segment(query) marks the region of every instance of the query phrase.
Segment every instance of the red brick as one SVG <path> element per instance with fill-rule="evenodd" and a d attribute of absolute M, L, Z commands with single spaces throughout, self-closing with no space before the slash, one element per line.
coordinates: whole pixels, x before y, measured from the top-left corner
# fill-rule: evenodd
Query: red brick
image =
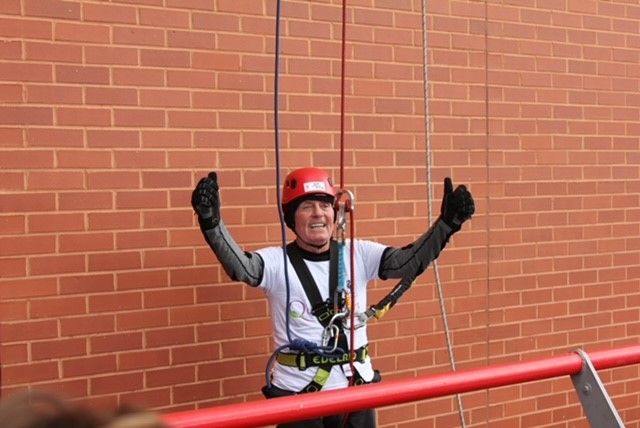
<path fill-rule="evenodd" d="M 138 330 L 144 328 L 150 329 L 148 328 L 166 327 L 168 324 L 168 312 L 165 310 L 156 310 L 152 311 L 147 310 L 143 311 L 139 311 L 116 314 L 116 320 L 119 331 Z"/>
<path fill-rule="evenodd" d="M 175 128 L 209 128 L 217 126 L 218 121 L 217 117 L 221 114 L 216 114 L 212 112 L 200 111 L 171 111 L 168 116 L 168 126 Z M 201 85 L 203 87 L 207 87 L 211 85 L 212 77 L 205 80 Z M 199 82 L 200 80 L 191 78 L 192 86 L 199 86 L 194 82 Z M 175 80 L 181 80 L 187 77 L 183 76 Z"/>
<path fill-rule="evenodd" d="M 170 284 L 173 286 L 178 286 L 200 284 L 210 284 L 216 280 L 219 276 L 220 269 L 216 267 L 198 267 L 194 268 L 188 268 L 174 269 L 169 272 L 170 276 Z M 206 292 L 203 296 L 208 294 Z M 211 293 L 215 295 L 215 292 Z"/>
<path fill-rule="evenodd" d="M 146 383 L 149 387 L 170 386 L 188 383 L 193 383 L 195 380 L 195 367 L 171 367 L 170 368 L 166 368 L 154 370 L 150 370 L 145 373 Z"/>
<path fill-rule="evenodd" d="M 132 310 L 140 310 L 142 307 L 142 297 L 140 293 L 136 292 L 130 293 L 104 294 L 89 296 L 87 297 L 89 313 L 96 314 L 103 312 L 122 312 Z"/>
<path fill-rule="evenodd" d="M 145 369 L 165 366 L 169 366 L 169 354 L 170 350 L 154 350 L 150 351 L 148 350 L 137 352 L 124 352 L 119 355 L 119 365 L 122 370 L 126 370 Z"/>
<path fill-rule="evenodd" d="M 30 310 L 30 314 L 32 318 L 41 318 L 80 315 L 86 313 L 86 302 L 84 297 L 60 297 L 58 298 L 44 299 L 37 301 L 31 303 Z"/>
<path fill-rule="evenodd" d="M 141 91 L 140 96 L 140 103 L 142 106 L 157 107 L 187 107 L 191 106 L 190 93 L 183 90 L 160 90 L 150 89 Z"/>
<path fill-rule="evenodd" d="M 85 97 L 87 104 L 98 105 L 137 105 L 137 95 L 136 90 L 124 88 L 105 88 L 97 87 L 95 88 L 87 88 Z"/>
<path fill-rule="evenodd" d="M 80 252 L 84 253 L 94 251 L 106 251 L 114 249 L 113 240 L 114 242 L 113 234 L 109 233 L 82 233 L 80 234 L 67 234 L 59 236 L 59 252 Z"/>
<path fill-rule="evenodd" d="M 116 26 L 113 30 L 113 40 L 115 44 L 156 46 L 162 46 L 164 43 L 164 34 L 163 30 L 154 28 L 146 28 L 123 26 Z"/>
<path fill-rule="evenodd" d="M 107 126 L 111 125 L 111 119 L 109 110 L 102 108 L 94 108 L 90 109 L 86 108 L 60 107 L 56 109 L 56 114 L 58 121 L 61 125 L 76 126 Z"/>
<path fill-rule="evenodd" d="M 178 403 L 198 401 L 204 399 L 209 400 L 220 396 L 220 381 L 215 381 L 213 382 L 203 382 L 185 385 L 181 385 L 174 387 L 174 400 Z"/>
<path fill-rule="evenodd" d="M 107 5 L 99 4 L 91 4 L 83 6 L 83 16 L 86 21 L 93 21 L 110 23 L 136 23 L 136 8 L 129 6 Z"/>
<path fill-rule="evenodd" d="M 8 321 L 18 321 L 27 319 L 28 310 L 27 306 L 27 302 L 23 301 L 11 301 L 9 302 L 0 302 L 0 308 L 2 315 L 1 319 L 5 322 Z"/>
<path fill-rule="evenodd" d="M 165 289 L 163 290 L 149 290 L 144 293 L 144 298 L 145 308 L 158 308 L 185 305 L 190 305 L 195 304 L 192 290 L 188 289 Z"/>
<path fill-rule="evenodd" d="M 47 128 L 39 128 L 37 129 L 29 129 L 26 133 L 26 138 L 29 146 L 34 147 L 79 147 L 83 145 L 83 133 L 79 130 Z"/>
<path fill-rule="evenodd" d="M 190 249 L 161 249 L 157 250 L 147 250 L 144 254 L 144 267 L 149 268 L 181 266 L 187 266 L 192 265 L 194 261 L 193 256 L 193 251 Z"/>
<path fill-rule="evenodd" d="M 45 275 L 65 273 L 71 273 L 84 272 L 86 267 L 85 256 L 81 254 L 79 255 L 61 255 L 43 256 L 31 257 L 29 260 L 29 267 L 31 275 Z"/>
<path fill-rule="evenodd" d="M 112 73 L 113 75 L 114 82 L 119 85 L 150 86 L 162 86 L 164 82 L 164 73 L 160 70 L 149 69 L 123 68 L 114 68 Z"/>
<path fill-rule="evenodd" d="M 113 124 L 119 127 L 165 127 L 165 116 L 163 112 L 156 110 L 128 109 L 120 108 L 114 110 L 113 117 Z"/>
<path fill-rule="evenodd" d="M 3 166 L 1 167 L 8 169 L 25 169 L 48 168 L 53 168 L 54 154 L 51 150 L 31 150 L 29 151 L 10 151 L 2 152 Z"/>
<path fill-rule="evenodd" d="M 115 331 L 115 323 L 113 315 L 96 315 L 92 314 L 87 316 L 69 317 L 60 319 L 60 329 L 61 335 L 66 336 L 109 333 Z"/>
<path fill-rule="evenodd" d="M 57 362 L 53 361 L 47 361 L 47 362 L 20 364 L 3 367 L 3 385 L 14 385 L 27 384 L 35 382 L 40 382 L 59 378 L 59 372 Z"/>
<path fill-rule="evenodd" d="M 129 229 L 135 229 L 140 227 L 141 223 L 140 213 L 132 211 L 128 212 L 118 211 L 120 212 L 92 213 L 88 213 L 88 226 L 89 230 L 106 230 Z"/>
<path fill-rule="evenodd" d="M 114 158 L 116 167 L 120 169 L 133 168 L 137 169 L 144 168 L 164 168 L 166 165 L 166 154 L 160 151 L 140 150 L 134 151 L 116 151 Z"/>
<path fill-rule="evenodd" d="M 90 348 L 92 354 L 110 353 L 118 351 L 141 349 L 142 345 L 142 333 L 136 332 L 138 333 L 121 333 L 110 335 L 103 335 L 90 338 Z"/>
<path fill-rule="evenodd" d="M 137 147 L 140 145 L 138 132 L 118 129 L 109 129 L 107 130 L 91 130 L 87 131 L 87 143 L 88 147 L 97 148 L 132 147 Z"/>
<path fill-rule="evenodd" d="M 205 344 L 199 345 L 187 346 L 176 346 L 172 347 L 172 360 L 173 364 L 183 364 L 191 362 L 196 362 L 201 360 L 199 356 L 202 355 L 207 355 L 209 360 L 218 360 L 220 357 L 220 345 L 216 344 Z"/>
<path fill-rule="evenodd" d="M 5 2 L 0 7 L 0 11 L 4 12 L 3 13 L 19 15 L 20 13 L 20 1 L 18 0 L 9 0 Z"/>
<path fill-rule="evenodd" d="M 3 29 L 2 34 L 6 36 L 13 37 L 31 38 L 51 40 L 52 34 L 52 27 L 51 23 L 43 20 L 32 21 L 28 21 L 17 19 L 2 19 L 2 26 Z M 6 2 L 2 4 L 5 6 Z"/>
<path fill-rule="evenodd" d="M 56 391 L 61 395 L 69 399 L 84 399 L 88 394 L 88 381 L 85 379 L 73 379 L 68 381 L 55 381 L 42 383 L 38 385 L 39 389 L 46 391 Z"/>
<path fill-rule="evenodd" d="M 243 325 L 239 322 L 226 321 L 223 328 L 221 324 L 201 325 L 197 327 L 197 335 L 200 340 L 207 341 L 218 341 L 236 339 L 243 336 L 244 330 Z M 259 323 L 262 328 L 261 335 L 267 335 L 271 334 L 270 327 L 270 322 L 261 319 Z M 259 334 L 251 334 L 258 329 L 252 329 L 252 324 L 251 320 L 248 320 L 246 334 L 248 337 L 252 336 L 256 336 Z"/>
<path fill-rule="evenodd" d="M 125 172 L 115 171 L 111 171 L 107 172 L 103 172 L 87 173 L 87 184 L 89 189 L 110 189 L 133 188 L 140 188 L 140 182 L 138 174 L 134 172 L 124 171 Z"/>
<path fill-rule="evenodd" d="M 31 348 L 32 359 L 35 361 L 39 360 L 52 359 L 85 355 L 86 351 L 86 339 L 82 338 L 75 338 L 71 339 L 58 339 L 50 341 L 42 341 L 32 343 Z"/>
<path fill-rule="evenodd" d="M 82 103 L 82 92 L 81 88 L 73 87 L 66 85 L 50 85 L 42 86 L 33 84 L 26 87 L 26 97 L 29 102 L 34 103 L 53 103 L 75 105 Z M 58 134 L 62 134 L 66 130 L 54 130 L 54 128 L 40 128 L 27 131 L 27 135 L 33 132 L 46 134 L 47 130 L 51 130 L 53 138 Z M 74 140 L 69 141 L 69 146 L 78 146 Z M 47 140 L 47 136 L 43 136 L 43 139 Z M 81 134 L 80 130 L 76 132 Z"/>
<path fill-rule="evenodd" d="M 255 338 L 249 339 L 229 341 L 222 343 L 222 354 L 225 358 L 261 354 L 268 352 L 268 340 L 265 338 Z"/>
<path fill-rule="evenodd" d="M 103 25 L 83 24 L 64 22 L 58 22 L 55 27 L 55 36 L 56 40 L 60 40 L 76 42 L 91 43 L 109 43 L 109 28 Z"/>
<path fill-rule="evenodd" d="M 195 341 L 195 335 L 193 327 L 189 326 L 179 327 L 149 330 L 145 331 L 145 336 L 146 342 L 149 347 L 176 346 L 182 344 L 193 344 Z"/>
<path fill-rule="evenodd" d="M 64 151 L 58 151 L 56 155 L 58 163 L 58 167 L 65 168 L 87 168 L 91 167 L 98 168 L 107 168 L 111 167 L 111 154 L 106 151 L 66 150 Z"/>
<path fill-rule="evenodd" d="M 133 405 L 137 408 L 149 409 L 154 408 L 166 408 L 171 402 L 171 388 L 167 387 L 168 388 L 156 389 L 147 389 L 140 391 L 128 392 L 121 394 L 122 401 Z"/>
<path fill-rule="evenodd" d="M 163 247 L 167 246 L 167 239 L 165 231 L 134 231 L 132 232 L 123 232 L 116 234 L 116 248 L 121 249 L 143 248 L 154 247 Z"/>
<path fill-rule="evenodd" d="M 144 130 L 142 134 L 143 147 L 147 147 L 151 148 L 156 147 L 168 148 L 173 147 L 190 147 L 191 138 L 190 133 L 186 131 L 164 130 Z"/>
<path fill-rule="evenodd" d="M 9 365 L 15 364 L 26 363 L 28 359 L 28 350 L 26 344 L 16 344 L 12 345 L 0 345 L 0 356 L 4 364 Z"/>
<path fill-rule="evenodd" d="M 99 395 L 110 393 L 132 391 L 136 391 L 141 389 L 143 385 L 143 373 L 128 373 L 126 374 L 111 374 L 107 376 L 96 377 L 90 378 L 89 382 L 90 386 L 90 391 L 92 394 Z"/>
<path fill-rule="evenodd" d="M 103 275 L 84 275 L 82 276 L 76 275 L 68 277 L 62 277 L 59 279 L 60 283 L 60 294 L 78 294 L 102 292 L 114 290 L 114 277 L 110 274 L 105 274 Z"/>
<path fill-rule="evenodd" d="M 67 63 L 82 63 L 82 47 L 80 46 L 68 44 L 54 43 L 26 42 L 26 59 L 38 61 L 60 62 Z"/>
<path fill-rule="evenodd" d="M 58 65 L 55 69 L 56 82 L 67 83 L 100 84 L 107 84 L 109 81 L 109 71 L 107 67 L 91 66 L 74 66 Z"/>
<path fill-rule="evenodd" d="M 136 252 L 116 252 L 112 253 L 92 254 L 88 254 L 88 270 L 93 272 L 97 271 L 112 270 L 137 269 L 141 268 L 141 260 L 140 253 Z"/>
<path fill-rule="evenodd" d="M 43 320 L 41 321 L 35 321 L 15 322 L 11 323 L 7 322 L 3 322 L 3 343 L 22 342 L 43 339 L 50 339 L 58 336 L 56 320 Z"/>
<path fill-rule="evenodd" d="M 220 321 L 219 309 L 218 305 L 200 305 L 193 307 L 179 307 L 171 308 L 170 313 L 170 317 L 172 325 L 181 325 L 205 322 L 213 322 Z"/>
<path fill-rule="evenodd" d="M 52 67 L 46 64 L 20 63 L 3 62 L 0 66 L 0 77 L 5 81 L 13 81 L 47 83 L 52 83 Z M 12 116 L 31 124 L 47 124 L 51 125 L 51 116 L 52 110 L 47 108 L 32 108 L 24 107 L 20 108 L 16 106 L 12 108 L 5 108 L 2 110 L 4 114 L 8 115 L 12 113 Z M 3 123 L 11 123 L 11 115 L 3 119 Z M 30 118 L 27 116 L 34 116 Z"/>
<path fill-rule="evenodd" d="M 0 233 L 3 235 L 9 235 L 24 234 L 25 230 L 25 217 L 22 215 L 0 215 Z"/>
<path fill-rule="evenodd" d="M 145 227 L 154 229 L 168 227 L 192 227 L 193 212 L 190 208 L 189 209 L 177 210 L 153 211 L 143 212 L 143 223 Z"/>
<path fill-rule="evenodd" d="M 3 274 L 3 277 L 9 278 L 10 277 L 22 277 L 26 276 L 26 257 L 19 257 L 21 258 L 0 259 L 0 270 Z"/>
<path fill-rule="evenodd" d="M 118 273 L 116 277 L 118 290 L 124 290 L 137 289 L 166 287 L 168 284 L 168 274 L 163 270 L 144 270 L 146 271 L 134 272 L 128 272 Z"/>
<path fill-rule="evenodd" d="M 37 254 L 50 253 L 55 252 L 55 237 L 51 235 L 42 235 L 38 236 L 19 236 L 3 238 L 0 238 L 0 256 Z"/>
<path fill-rule="evenodd" d="M 139 13 L 140 15 L 139 19 L 141 24 L 151 26 L 156 26 L 173 28 L 178 27 L 187 28 L 189 25 L 189 15 L 185 12 L 179 12 L 175 11 L 171 12 L 158 9 L 146 8 L 148 9 L 141 9 Z"/>

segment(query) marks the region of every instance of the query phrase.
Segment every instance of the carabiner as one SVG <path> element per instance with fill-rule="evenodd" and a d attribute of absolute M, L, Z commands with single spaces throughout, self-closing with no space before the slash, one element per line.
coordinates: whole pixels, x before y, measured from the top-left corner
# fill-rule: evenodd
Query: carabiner
<path fill-rule="evenodd" d="M 355 195 L 350 191 L 342 188 L 336 195 L 334 206 L 336 213 L 336 240 L 339 242 L 343 242 L 345 238 L 346 222 L 346 213 L 347 213 L 355 209 Z"/>
<path fill-rule="evenodd" d="M 325 329 L 323 333 L 323 347 L 327 347 L 330 339 L 335 338 L 332 349 L 329 350 L 329 353 L 333 353 L 336 351 L 338 344 L 338 338 L 340 331 L 339 327 L 334 324 L 329 324 Z"/>

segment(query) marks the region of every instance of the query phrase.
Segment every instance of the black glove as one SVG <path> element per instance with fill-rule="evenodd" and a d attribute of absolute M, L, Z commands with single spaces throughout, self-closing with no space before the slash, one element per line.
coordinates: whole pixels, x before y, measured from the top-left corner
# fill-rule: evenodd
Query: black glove
<path fill-rule="evenodd" d="M 471 194 L 464 185 L 459 185 L 454 192 L 452 180 L 449 176 L 444 179 L 444 193 L 441 208 L 441 219 L 452 228 L 454 233 L 460 230 L 463 222 L 469 219 L 475 213 L 475 205 Z"/>
<path fill-rule="evenodd" d="M 212 229 L 218 225 L 220 220 L 220 205 L 219 188 L 217 182 L 217 176 L 215 172 L 210 172 L 207 177 L 200 180 L 196 186 L 192 194 L 191 203 L 194 210 L 198 217 L 201 228 L 204 230 Z"/>

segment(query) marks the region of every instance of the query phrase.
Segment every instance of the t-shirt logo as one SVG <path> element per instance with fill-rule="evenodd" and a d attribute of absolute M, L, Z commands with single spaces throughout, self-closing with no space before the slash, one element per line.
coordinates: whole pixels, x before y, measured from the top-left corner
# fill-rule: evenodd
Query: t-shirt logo
<path fill-rule="evenodd" d="M 304 185 L 304 189 L 305 193 L 320 191 L 324 192 L 325 190 L 326 192 L 326 187 L 325 182 L 321 181 L 313 181 L 309 182 L 305 182 Z"/>
<path fill-rule="evenodd" d="M 305 305 L 301 302 L 297 300 L 293 300 L 290 304 L 289 307 L 289 314 L 292 318 L 296 319 L 301 318 L 305 315 L 306 309 Z"/>

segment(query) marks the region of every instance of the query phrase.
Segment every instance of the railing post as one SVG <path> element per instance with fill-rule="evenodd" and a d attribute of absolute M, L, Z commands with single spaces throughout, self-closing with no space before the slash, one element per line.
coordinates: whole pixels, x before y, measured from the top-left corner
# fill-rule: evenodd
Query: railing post
<path fill-rule="evenodd" d="M 587 353 L 580 349 L 575 351 L 581 358 L 583 363 L 582 370 L 576 374 L 570 376 L 579 398 L 587 418 L 592 428 L 624 428 L 624 425 L 619 415 L 597 373 Z"/>

